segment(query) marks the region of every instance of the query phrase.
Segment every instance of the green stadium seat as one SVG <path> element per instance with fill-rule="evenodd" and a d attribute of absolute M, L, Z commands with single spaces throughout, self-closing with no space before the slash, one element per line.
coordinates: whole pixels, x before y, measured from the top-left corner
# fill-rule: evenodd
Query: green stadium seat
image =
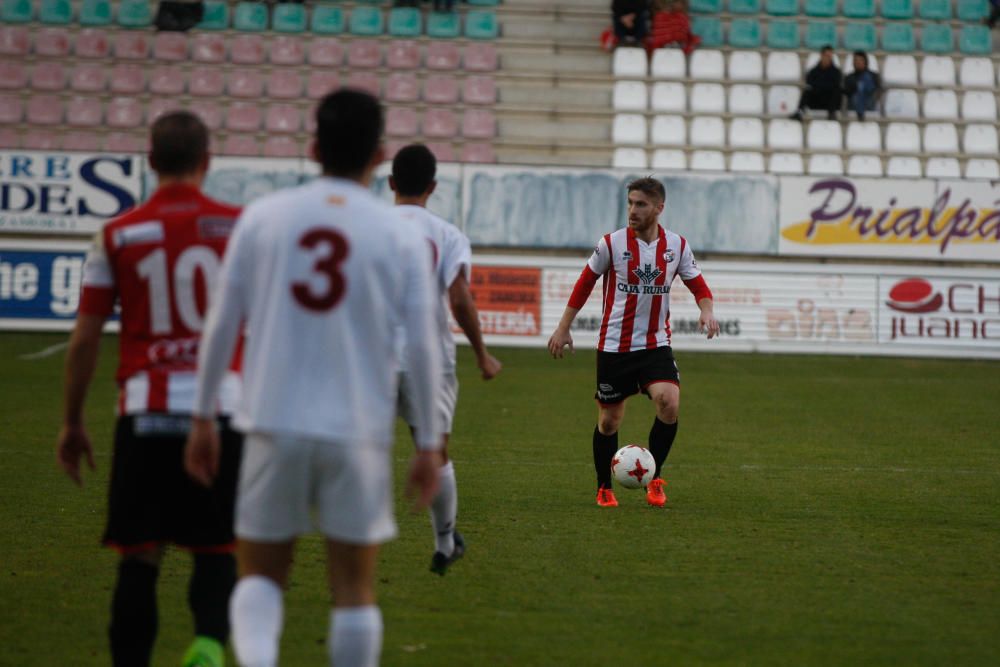
<path fill-rule="evenodd" d="M 962 53 L 970 55 L 988 55 L 992 53 L 992 48 L 991 31 L 986 25 L 966 25 L 961 28 L 959 39 L 959 48 Z"/>
<path fill-rule="evenodd" d="M 799 48 L 800 39 L 799 34 L 799 27 L 797 21 L 771 21 L 768 27 L 767 34 L 767 45 L 773 49 L 795 49 Z"/>
<path fill-rule="evenodd" d="M 876 28 L 873 23 L 847 23 L 844 28 L 844 32 L 843 45 L 845 49 L 852 51 L 860 50 L 869 52 L 877 49 L 877 37 Z"/>
<path fill-rule="evenodd" d="M 875 15 L 875 0 L 844 0 L 843 15 L 849 18 L 873 18 Z"/>
<path fill-rule="evenodd" d="M 79 24 L 86 26 L 102 26 L 110 24 L 112 20 L 112 13 L 110 0 L 83 0 L 80 6 Z"/>
<path fill-rule="evenodd" d="M 372 7 L 355 7 L 350 14 L 349 27 L 351 34 L 362 36 L 378 36 L 383 34 L 384 30 L 384 19 L 380 9 Z"/>
<path fill-rule="evenodd" d="M 822 22 L 810 21 L 806 27 L 804 42 L 806 47 L 812 50 L 817 50 L 827 45 L 833 46 L 835 49 L 838 45 L 837 32 L 837 27 L 834 22 L 824 21 Z"/>
<path fill-rule="evenodd" d="M 0 6 L 0 20 L 5 23 L 26 23 L 32 21 L 34 13 L 31 0 L 4 0 Z"/>
<path fill-rule="evenodd" d="M 274 6 L 272 17 L 272 30 L 284 33 L 301 33 L 305 31 L 307 26 L 307 16 L 304 4 L 290 3 L 279 3 Z"/>
<path fill-rule="evenodd" d="M 754 18 L 738 18 L 732 20 L 729 27 L 729 37 L 728 42 L 730 46 L 742 49 L 755 49 L 760 47 L 762 41 L 760 24 L 758 20 Z"/>
<path fill-rule="evenodd" d="M 919 15 L 922 20 L 951 20 L 951 4 L 950 0 L 920 0 L 919 7 Z"/>
<path fill-rule="evenodd" d="M 412 7 L 395 7 L 390 10 L 388 28 L 389 34 L 398 37 L 411 37 L 420 36 L 422 32 L 422 16 L 419 9 Z"/>
<path fill-rule="evenodd" d="M 912 19 L 914 15 L 913 4 L 912 0 L 881 0 L 881 14 L 883 18 L 898 20 L 907 20 Z"/>
<path fill-rule="evenodd" d="M 736 14 L 750 14 L 755 15 L 761 13 L 761 0 L 729 0 L 729 12 Z"/>
<path fill-rule="evenodd" d="M 461 30 L 461 24 L 458 12 L 432 12 L 428 15 L 427 30 L 427 36 L 434 38 L 456 38 L 460 36 Z"/>
<path fill-rule="evenodd" d="M 338 7 L 327 4 L 318 4 L 313 7 L 311 22 L 311 31 L 318 34 L 339 34 L 344 32 L 346 23 L 343 9 Z"/>
<path fill-rule="evenodd" d="M 921 49 L 926 52 L 935 53 L 947 53 L 952 51 L 954 47 L 951 26 L 944 24 L 924 24 L 921 33 Z"/>
<path fill-rule="evenodd" d="M 708 14 L 718 14 L 722 12 L 723 6 L 722 0 L 691 0 L 689 3 L 688 9 L 691 13 Z"/>
<path fill-rule="evenodd" d="M 73 9 L 69 0 L 42 0 L 39 10 L 39 21 L 46 24 L 61 25 L 72 23 L 73 18 Z"/>
<path fill-rule="evenodd" d="M 766 0 L 766 11 L 769 15 L 778 16 L 793 16 L 798 14 L 798 0 Z"/>
<path fill-rule="evenodd" d="M 694 16 L 691 21 L 691 31 L 702 39 L 701 46 L 705 48 L 715 48 L 723 46 L 723 31 L 721 22 L 717 17 L 699 16 Z"/>
<path fill-rule="evenodd" d="M 466 13 L 465 22 L 465 37 L 472 39 L 494 40 L 499 36 L 499 26 L 495 12 L 482 10 L 473 10 Z"/>
<path fill-rule="evenodd" d="M 248 32 L 258 32 L 267 30 L 269 17 L 267 6 L 261 2 L 239 2 L 236 6 L 233 21 L 233 27 L 235 30 Z"/>
<path fill-rule="evenodd" d="M 142 28 L 151 25 L 153 17 L 153 11 L 150 3 L 146 0 L 122 0 L 119 5 L 117 19 L 118 25 L 129 28 Z"/>
<path fill-rule="evenodd" d="M 501 4 L 500 0 L 466 0 L 466 3 L 472 6 L 497 6 Z"/>
<path fill-rule="evenodd" d="M 812 17 L 833 17 L 837 15 L 837 8 L 838 0 L 806 0 L 805 5 L 805 15 Z"/>
<path fill-rule="evenodd" d="M 988 0 L 957 0 L 957 5 L 956 14 L 957 18 L 963 21 L 975 22 L 979 22 L 988 16 L 989 11 L 988 6 Z"/>
<path fill-rule="evenodd" d="M 882 33 L 882 48 L 887 51 L 894 52 L 908 52 L 916 50 L 916 45 L 912 26 L 908 23 L 895 23 L 884 25 Z"/>
<path fill-rule="evenodd" d="M 228 4 L 224 1 L 208 1 L 204 3 L 204 11 L 202 20 L 197 26 L 198 29 L 211 31 L 226 30 L 229 26 L 229 11 Z"/>

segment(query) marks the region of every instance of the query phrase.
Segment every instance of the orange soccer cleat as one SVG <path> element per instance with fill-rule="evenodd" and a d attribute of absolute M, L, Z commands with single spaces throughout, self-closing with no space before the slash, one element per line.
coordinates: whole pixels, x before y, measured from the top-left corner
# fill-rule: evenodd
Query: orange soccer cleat
<path fill-rule="evenodd" d="M 654 478 L 647 487 L 647 493 L 646 498 L 649 505 L 657 507 L 663 507 L 667 500 L 663 490 L 666 483 L 662 478 Z"/>
<path fill-rule="evenodd" d="M 617 507 L 618 503 L 611 488 L 601 487 L 597 493 L 597 504 L 601 507 Z"/>

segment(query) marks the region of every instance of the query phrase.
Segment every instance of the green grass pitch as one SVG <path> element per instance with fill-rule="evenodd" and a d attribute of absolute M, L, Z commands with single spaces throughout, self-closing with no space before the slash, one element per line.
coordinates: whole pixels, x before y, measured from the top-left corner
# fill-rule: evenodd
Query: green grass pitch
<path fill-rule="evenodd" d="M 679 436 L 668 463 L 667 510 L 648 509 L 641 493 L 618 489 L 619 509 L 596 508 L 590 442 L 596 411 L 592 401 L 594 356 L 589 350 L 557 363 L 540 350 L 498 350 L 506 371 L 493 384 L 479 381 L 468 348 L 460 350 L 461 393 L 452 449 L 460 486 L 460 527 L 467 537 L 469 554 L 442 579 L 427 571 L 433 544 L 427 516 L 410 514 L 399 498 L 400 536 L 381 555 L 379 593 L 386 624 L 383 665 L 980 665 L 997 664 L 1000 642 L 1000 364 L 969 361 L 677 353 L 683 379 Z M 66 339 L 61 335 L 4 334 L 0 336 L 0 565 L 0 665 L 108 665 L 105 631 L 115 556 L 97 545 L 103 522 L 114 387 L 115 338 L 108 336 L 88 406 L 89 429 L 98 451 L 98 470 L 79 491 L 55 468 L 53 448 L 60 417 L 63 353 L 33 360 L 18 358 Z M 287 601 L 282 656 L 284 665 L 324 665 L 327 603 L 318 539 L 302 541 Z M 157 665 L 177 665 L 192 631 L 184 600 L 188 563 L 184 552 L 171 551 L 161 576 Z M 653 414 L 647 400 L 632 398 L 619 441 L 644 443 Z M 411 444 L 402 436 L 397 445 L 397 479 L 402 477 Z"/>

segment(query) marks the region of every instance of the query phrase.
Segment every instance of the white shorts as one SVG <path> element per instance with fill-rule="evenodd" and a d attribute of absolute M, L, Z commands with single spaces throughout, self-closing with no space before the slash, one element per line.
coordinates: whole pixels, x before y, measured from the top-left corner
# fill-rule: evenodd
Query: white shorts
<path fill-rule="evenodd" d="M 316 529 L 328 538 L 351 544 L 372 545 L 389 541 L 398 534 L 393 509 L 392 445 L 352 445 L 323 440 L 249 432 L 245 438 L 236 505 L 235 532 L 239 538 L 258 542 L 283 542 Z"/>
<path fill-rule="evenodd" d="M 441 384 L 441 391 L 435 401 L 435 409 L 439 418 L 443 433 L 450 435 L 457 403 L 458 387 L 457 377 L 454 372 L 443 373 Z M 397 406 L 398 415 L 410 426 L 414 425 L 414 412 L 412 379 L 407 372 L 401 372 L 400 377 Z"/>

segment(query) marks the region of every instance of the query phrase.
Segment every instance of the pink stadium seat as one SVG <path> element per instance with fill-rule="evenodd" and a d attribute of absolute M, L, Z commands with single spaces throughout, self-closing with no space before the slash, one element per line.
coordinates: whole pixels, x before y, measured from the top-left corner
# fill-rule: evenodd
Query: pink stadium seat
<path fill-rule="evenodd" d="M 67 74 L 63 65 L 57 62 L 38 62 L 33 66 L 31 77 L 32 88 L 38 90 L 61 91 L 66 87 Z"/>
<path fill-rule="evenodd" d="M 347 81 L 346 86 L 368 92 L 376 97 L 380 97 L 380 80 L 377 74 L 370 72 L 352 72 Z"/>
<path fill-rule="evenodd" d="M 257 71 L 248 69 L 233 70 L 229 75 L 227 88 L 228 94 L 235 97 L 252 98 L 260 98 L 263 92 L 263 79 Z"/>
<path fill-rule="evenodd" d="M 472 71 L 483 71 L 490 72 L 497 70 L 498 58 L 495 47 L 491 44 L 485 43 L 470 43 L 465 47 L 464 60 L 464 69 Z"/>
<path fill-rule="evenodd" d="M 459 49 L 455 44 L 448 42 L 441 42 L 433 41 L 428 45 L 425 60 L 425 64 L 428 69 L 441 70 L 455 70 L 459 67 L 461 58 Z"/>
<path fill-rule="evenodd" d="M 203 67 L 194 69 L 190 72 L 188 85 L 189 93 L 194 96 L 217 96 L 222 95 L 225 87 L 225 82 L 224 75 L 220 69 Z"/>
<path fill-rule="evenodd" d="M 493 146 L 489 144 L 473 143 L 466 143 L 463 147 L 461 161 L 467 163 L 496 163 L 496 155 Z"/>
<path fill-rule="evenodd" d="M 387 50 L 386 58 L 387 66 L 393 69 L 416 69 L 420 64 L 420 53 L 419 48 L 416 42 L 408 40 L 396 40 L 389 43 Z"/>
<path fill-rule="evenodd" d="M 38 150 L 57 150 L 59 146 L 58 135 L 51 130 L 35 129 L 30 129 L 22 136 L 21 147 L 25 149 Z"/>
<path fill-rule="evenodd" d="M 100 150 L 100 138 L 98 134 L 92 131 L 73 131 L 67 133 L 62 137 L 61 146 L 61 150 L 78 151 L 89 151 L 94 152 Z"/>
<path fill-rule="evenodd" d="M 114 54 L 116 58 L 127 59 L 144 59 L 148 57 L 150 50 L 150 42 L 147 33 L 139 32 L 124 31 L 117 33 L 114 42 Z"/>
<path fill-rule="evenodd" d="M 491 105 L 496 103 L 497 95 L 495 80 L 489 76 L 469 76 L 464 80 L 462 97 L 465 104 L 489 104 Z"/>
<path fill-rule="evenodd" d="M 302 156 L 301 147 L 299 141 L 292 137 L 286 136 L 274 136 L 266 138 L 263 153 L 265 157 L 288 158 L 297 158 Z"/>
<path fill-rule="evenodd" d="M 69 100 L 67 107 L 66 118 L 66 123 L 71 126 L 84 127 L 94 127 L 100 125 L 102 121 L 103 113 L 101 102 L 98 98 L 77 96 Z"/>
<path fill-rule="evenodd" d="M 75 66 L 71 74 L 70 81 L 70 85 L 73 90 L 83 92 L 100 92 L 104 90 L 107 84 L 107 68 L 101 65 L 90 63 L 83 63 Z"/>
<path fill-rule="evenodd" d="M 314 99 L 318 99 L 331 92 L 339 86 L 339 77 L 336 71 L 328 71 L 314 70 L 309 72 L 306 88 L 306 93 L 309 98 Z"/>
<path fill-rule="evenodd" d="M 365 68 L 376 68 L 380 66 L 382 62 L 381 50 L 378 42 L 371 40 L 354 40 L 349 43 L 348 48 L 347 60 L 350 67 Z"/>
<path fill-rule="evenodd" d="M 406 73 L 398 72 L 389 75 L 386 84 L 386 101 L 393 102 L 415 102 L 419 99 L 420 91 L 420 85 L 415 75 L 411 73 Z"/>
<path fill-rule="evenodd" d="M 263 38 L 259 35 L 253 34 L 244 34 L 236 36 L 231 42 L 229 58 L 232 62 L 240 64 L 260 64 L 264 62 L 265 55 Z"/>
<path fill-rule="evenodd" d="M 260 151 L 257 140 L 253 136 L 239 135 L 228 135 L 225 140 L 221 152 L 223 155 L 257 157 Z"/>
<path fill-rule="evenodd" d="M 146 109 L 146 120 L 147 124 L 151 124 L 166 112 L 181 110 L 185 107 L 175 98 L 156 98 L 151 100 Z M 216 129 L 211 127 L 208 129 Z"/>
<path fill-rule="evenodd" d="M 294 37 L 283 35 L 272 37 L 269 47 L 269 59 L 272 64 L 287 65 L 299 65 L 303 64 L 305 57 L 305 53 L 301 37 Z"/>
<path fill-rule="evenodd" d="M 221 129 L 223 120 L 223 114 L 221 109 L 217 103 L 204 100 L 196 100 L 191 103 L 190 107 L 190 111 L 196 114 L 205 124 L 211 130 L 216 130 Z"/>
<path fill-rule="evenodd" d="M 457 102 L 459 95 L 458 82 L 453 76 L 436 74 L 428 77 L 425 82 L 423 94 L 423 97 L 426 102 L 436 104 L 453 104 Z"/>
<path fill-rule="evenodd" d="M 386 133 L 388 136 L 407 137 L 415 136 L 418 132 L 419 120 L 417 112 L 411 108 L 403 107 L 392 107 L 387 110 L 386 117 Z"/>
<path fill-rule="evenodd" d="M 455 154 L 452 146 L 450 143 L 438 142 L 427 143 L 427 147 L 439 162 L 455 162 Z"/>
<path fill-rule="evenodd" d="M 65 29 L 59 28 L 45 28 L 37 32 L 34 39 L 34 50 L 36 54 L 49 57 L 65 57 L 69 55 L 71 44 L 69 33 Z M 81 30 L 77 35 L 77 55 L 83 55 L 80 51 L 80 42 L 83 38 L 85 51 L 90 46 L 93 50 L 93 54 L 84 57 L 104 57 L 110 52 L 108 38 L 100 31 Z M 88 37 L 92 38 L 88 45 Z"/>
<path fill-rule="evenodd" d="M 409 141 L 393 140 L 384 142 L 384 146 L 385 160 L 391 161 L 401 149 L 410 143 Z"/>
<path fill-rule="evenodd" d="M 265 129 L 270 132 L 281 133 L 293 133 L 298 132 L 301 128 L 301 114 L 296 106 L 285 104 L 277 104 L 269 106 L 265 119 Z"/>
<path fill-rule="evenodd" d="M 28 54 L 30 45 L 29 33 L 27 27 L 19 26 L 0 26 L 0 55 L 19 56 L 24 56 Z"/>
<path fill-rule="evenodd" d="M 308 59 L 310 64 L 316 66 L 323 66 L 338 67 L 342 64 L 344 56 L 344 48 L 336 38 L 320 38 L 312 40 L 309 46 Z"/>
<path fill-rule="evenodd" d="M 147 150 L 147 145 L 144 139 L 132 134 L 115 132 L 110 134 L 106 137 L 104 149 L 109 152 L 132 153 L 139 153 Z"/>
<path fill-rule="evenodd" d="M 145 91 L 145 73 L 143 67 L 137 64 L 117 64 L 112 67 L 109 77 L 110 79 L 110 90 L 115 93 L 128 94 L 136 94 Z"/>
<path fill-rule="evenodd" d="M 423 125 L 424 133 L 427 137 L 444 138 L 452 138 L 457 135 L 458 127 L 458 122 L 454 112 L 449 109 L 433 108 L 428 110 L 425 116 Z"/>
<path fill-rule="evenodd" d="M 20 147 L 20 133 L 16 128 L 0 126 L 0 149 L 15 149 Z"/>
<path fill-rule="evenodd" d="M 117 128 L 132 128 L 139 127 L 143 121 L 143 110 L 141 102 L 137 99 L 132 97 L 115 97 L 108 102 L 105 113 L 106 117 L 105 123 L 110 127 Z"/>
<path fill-rule="evenodd" d="M 7 94 L 0 94 L 0 123 L 5 124 L 13 124 L 21 122 L 23 115 L 23 104 L 21 100 L 17 95 Z"/>
<path fill-rule="evenodd" d="M 471 138 L 487 138 L 492 139 L 496 134 L 496 121 L 492 112 L 484 109 L 467 109 L 464 115 L 462 125 L 462 133 L 464 137 Z"/>
<path fill-rule="evenodd" d="M 191 56 L 194 61 L 205 63 L 221 63 L 225 61 L 226 57 L 226 47 L 224 39 L 221 35 L 214 33 L 200 33 L 194 36 L 191 49 Z"/>
<path fill-rule="evenodd" d="M 274 69 L 270 74 L 267 81 L 267 93 L 269 97 L 281 99 L 293 99 L 301 97 L 303 86 L 303 82 L 302 78 L 297 71 L 291 70 Z"/>
<path fill-rule="evenodd" d="M 304 115 L 304 130 L 311 135 L 315 132 L 317 126 L 315 117 L 316 111 L 315 107 L 308 110 Z"/>
<path fill-rule="evenodd" d="M 111 53 L 110 41 L 107 34 L 103 31 L 99 29 L 86 28 L 79 31 L 76 35 L 74 52 L 76 56 L 86 58 L 105 58 Z M 41 34 L 36 38 L 35 45 L 35 49 L 38 53 L 41 46 Z"/>
<path fill-rule="evenodd" d="M 0 89 L 15 90 L 19 90 L 23 89 L 27 86 L 28 78 L 28 70 L 22 63 L 13 61 L 0 62 Z"/>
<path fill-rule="evenodd" d="M 188 46 L 187 37 L 184 33 L 176 32 L 158 32 L 154 39 L 153 53 L 155 58 L 160 60 L 175 61 L 185 61 L 188 57 Z"/>
<path fill-rule="evenodd" d="M 235 131 L 255 132 L 259 130 L 261 123 L 261 112 L 258 104 L 242 102 L 238 102 L 230 105 L 226 112 L 225 121 L 225 125 L 227 129 Z"/>
<path fill-rule="evenodd" d="M 173 65 L 167 66 L 158 66 L 152 69 L 149 80 L 149 88 L 150 92 L 161 95 L 179 95 L 183 93 L 185 89 L 185 77 L 184 72 L 179 66 Z"/>
<path fill-rule="evenodd" d="M 60 99 L 57 95 L 41 94 L 29 97 L 26 107 L 26 118 L 29 123 L 40 125 L 53 125 L 60 124 L 63 120 L 63 107 Z"/>

